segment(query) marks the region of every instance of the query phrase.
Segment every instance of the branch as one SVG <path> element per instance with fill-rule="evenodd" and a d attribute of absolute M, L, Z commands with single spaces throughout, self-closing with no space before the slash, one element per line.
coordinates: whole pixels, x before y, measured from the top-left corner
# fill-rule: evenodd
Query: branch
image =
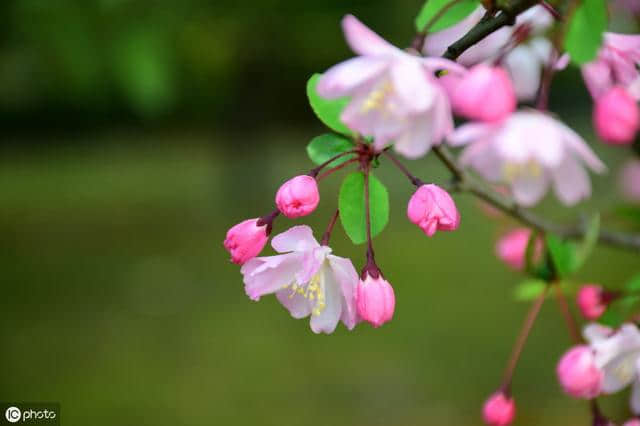
<path fill-rule="evenodd" d="M 494 191 L 483 181 L 472 176 L 458 164 L 456 160 L 444 145 L 432 147 L 434 152 L 451 172 L 457 180 L 457 188 L 471 193 L 486 202 L 510 215 L 522 223 L 529 226 L 542 233 L 552 233 L 566 239 L 579 239 L 585 237 L 586 231 L 584 224 L 570 225 L 560 225 L 540 217 L 518 205 L 512 198 L 505 196 Z M 605 230 L 599 232 L 598 242 L 607 245 L 640 251 L 640 235 L 629 234 Z"/>
<path fill-rule="evenodd" d="M 514 25 L 517 15 L 523 12 L 539 2 L 535 0 L 514 0 L 510 7 L 502 9 L 498 15 L 481 21 L 473 27 L 470 31 L 457 41 L 448 47 L 446 52 L 443 55 L 444 58 L 452 60 L 456 59 L 469 48 L 476 44 L 487 36 L 505 26 Z"/>

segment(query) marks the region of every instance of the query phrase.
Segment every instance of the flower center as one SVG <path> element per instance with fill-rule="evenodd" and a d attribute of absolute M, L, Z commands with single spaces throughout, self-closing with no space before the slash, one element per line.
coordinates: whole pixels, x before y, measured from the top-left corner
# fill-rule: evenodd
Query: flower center
<path fill-rule="evenodd" d="M 508 182 L 512 182 L 517 179 L 521 177 L 525 177 L 530 176 L 536 178 L 542 176 L 542 168 L 536 161 L 532 160 L 528 160 L 527 162 L 523 163 L 508 162 L 504 164 L 503 169 L 503 176 L 504 180 Z"/>
<path fill-rule="evenodd" d="M 314 305 L 312 309 L 312 315 L 319 316 L 324 311 L 326 307 L 324 289 L 323 281 L 320 272 L 313 276 L 309 283 L 305 285 L 299 285 L 296 281 L 282 287 L 285 289 L 290 289 L 291 293 L 289 295 L 290 299 L 298 295 L 299 295 L 313 303 Z"/>
<path fill-rule="evenodd" d="M 379 84 L 376 88 L 371 91 L 366 99 L 363 103 L 361 109 L 362 114 L 365 114 L 373 110 L 378 110 L 387 111 L 388 109 L 392 109 L 393 105 L 387 101 L 389 96 L 393 93 L 393 86 L 389 80 L 385 80 L 383 83 Z"/>

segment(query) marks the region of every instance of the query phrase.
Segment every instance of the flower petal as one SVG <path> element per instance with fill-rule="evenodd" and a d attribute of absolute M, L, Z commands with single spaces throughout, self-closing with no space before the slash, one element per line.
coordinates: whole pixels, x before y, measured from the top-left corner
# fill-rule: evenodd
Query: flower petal
<path fill-rule="evenodd" d="M 340 286 L 342 294 L 342 306 L 341 321 L 351 331 L 360 320 L 357 313 L 355 294 L 355 288 L 359 280 L 358 275 L 350 259 L 329 255 L 328 260 L 331 269 Z"/>
<path fill-rule="evenodd" d="M 521 173 L 512 181 L 511 186 L 513 196 L 517 202 L 524 206 L 531 206 L 537 203 L 545 194 L 548 188 L 549 180 L 545 173 Z"/>
<path fill-rule="evenodd" d="M 312 312 L 310 323 L 311 328 L 314 333 L 324 333 L 329 334 L 334 331 L 339 321 L 342 309 L 342 295 L 340 285 L 326 262 L 321 268 L 320 273 L 320 282 L 321 292 L 324 296 L 325 307 L 318 313 Z"/>
<path fill-rule="evenodd" d="M 311 305 L 308 299 L 307 299 L 302 295 L 290 289 L 282 289 L 276 292 L 276 296 L 278 300 L 290 313 L 293 318 L 300 319 L 309 316 L 311 312 Z"/>
<path fill-rule="evenodd" d="M 591 196 L 591 185 L 588 175 L 581 164 L 571 156 L 567 156 L 561 165 L 552 171 L 552 175 L 554 191 L 559 200 L 566 205 L 573 205 L 585 198 Z"/>
<path fill-rule="evenodd" d="M 372 56 L 387 55 L 392 55 L 402 53 L 399 49 L 390 44 L 352 15 L 346 15 L 342 21 L 342 26 L 347 42 L 353 51 L 360 55 Z"/>
<path fill-rule="evenodd" d="M 326 71 L 320 78 L 317 85 L 316 90 L 323 98 L 332 99 L 349 95 L 354 91 L 365 85 L 370 84 L 384 72 L 388 65 L 388 61 L 384 58 L 372 57 L 368 56 L 366 57 L 358 57 L 352 58 L 335 65 Z"/>
<path fill-rule="evenodd" d="M 276 236 L 272 240 L 271 245 L 277 252 L 281 253 L 294 251 L 297 252 L 307 251 L 316 248 L 320 246 L 314 237 L 312 229 L 308 226 L 304 225 L 295 226 Z"/>
<path fill-rule="evenodd" d="M 390 73 L 395 93 L 400 99 L 403 106 L 407 107 L 410 112 L 418 112 L 423 111 L 430 107 L 434 101 L 436 94 L 435 88 L 438 87 L 435 82 L 429 80 L 424 69 L 416 59 L 407 55 L 409 59 L 401 59 L 394 62 L 390 69 Z"/>
<path fill-rule="evenodd" d="M 245 263 L 241 269 L 241 273 L 244 275 L 245 291 L 250 299 L 257 301 L 264 295 L 273 293 L 279 290 L 286 285 L 290 284 L 295 280 L 295 276 L 302 266 L 302 255 L 298 253 L 288 253 L 282 255 L 254 258 Z"/>

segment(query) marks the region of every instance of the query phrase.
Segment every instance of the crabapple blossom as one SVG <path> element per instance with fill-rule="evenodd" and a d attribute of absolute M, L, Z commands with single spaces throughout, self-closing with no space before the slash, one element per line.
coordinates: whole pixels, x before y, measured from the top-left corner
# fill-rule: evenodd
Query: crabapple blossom
<path fill-rule="evenodd" d="M 241 269 L 244 279 L 246 293 L 253 300 L 259 300 L 261 296 L 275 293 L 278 300 L 297 320 L 311 315 L 310 326 L 314 333 L 332 333 L 340 320 L 350 330 L 354 328 L 358 321 L 355 299 L 355 288 L 358 282 L 358 275 L 349 259 L 333 256 L 329 247 L 320 245 L 313 237 L 311 228 L 307 226 L 296 226 L 272 238 L 272 246 L 280 255 L 254 258 L 245 263 Z"/>
<path fill-rule="evenodd" d="M 602 393 L 607 394 L 615 393 L 632 384 L 633 386 L 630 403 L 633 412 L 640 415 L 640 332 L 634 324 L 626 323 L 616 330 L 596 324 L 591 324 L 585 327 L 584 335 L 595 355 L 595 365 L 603 372 Z"/>
<path fill-rule="evenodd" d="M 490 396 L 483 406 L 483 417 L 486 424 L 492 426 L 508 426 L 514 421 L 516 408 L 513 398 L 507 396 L 504 392 L 500 391 Z"/>
<path fill-rule="evenodd" d="M 638 130 L 640 129 L 640 110 L 635 99 L 629 94 L 627 90 L 619 86 L 615 86 L 605 92 L 596 99 L 593 114 L 594 125 L 600 138 L 609 143 L 615 145 L 632 143 Z"/>
<path fill-rule="evenodd" d="M 376 328 L 391 320 L 393 316 L 395 307 L 395 298 L 394 291 L 390 283 L 379 274 L 377 277 L 373 277 L 369 272 L 365 272 L 364 278 L 359 281 L 357 286 L 356 295 L 357 312 L 360 317 L 371 324 Z"/>
<path fill-rule="evenodd" d="M 594 398 L 600 393 L 603 380 L 603 372 L 596 365 L 594 352 L 588 345 L 579 345 L 572 348 L 563 355 L 556 368 L 557 377 L 565 392 L 575 398 L 590 399 Z"/>
<path fill-rule="evenodd" d="M 581 287 L 578 292 L 576 302 L 582 314 L 586 319 L 595 320 L 604 314 L 607 308 L 607 303 L 605 299 L 602 287 L 595 284 L 588 284 Z"/>
<path fill-rule="evenodd" d="M 498 121 L 506 117 L 515 110 L 517 102 L 514 90 L 509 76 L 503 68 L 480 64 L 471 68 L 468 74 L 462 78 L 455 88 L 452 98 L 452 104 L 455 112 L 470 119 L 485 121 Z"/>
<path fill-rule="evenodd" d="M 374 138 L 373 146 L 379 152 L 393 141 L 396 152 L 410 158 L 418 158 L 427 153 L 432 145 L 438 144 L 454 128 L 448 96 L 435 77 L 435 71 L 444 69 L 457 74 L 464 74 L 467 70 L 454 62 L 439 58 L 422 58 L 408 53 L 388 43 L 353 16 L 348 14 L 341 23 L 348 43 L 358 56 L 336 65 L 325 72 L 318 82 L 317 90 L 320 95 L 329 99 L 348 96 L 352 99 L 341 114 L 341 120 L 351 129 L 363 135 Z"/>
<path fill-rule="evenodd" d="M 552 16 L 541 6 L 534 6 L 517 17 L 516 24 L 512 27 L 506 27 L 494 32 L 462 53 L 458 59 L 461 64 L 468 66 L 500 60 L 511 77 L 517 98 L 523 101 L 529 101 L 535 98 L 540 84 L 542 67 L 548 63 L 551 52 L 551 43 L 545 38 L 535 36 L 543 33 L 553 22 Z M 433 56 L 440 55 L 446 51 L 447 47 L 467 33 L 475 25 L 482 19 L 487 11 L 480 5 L 475 11 L 455 25 L 431 34 L 426 38 L 423 51 L 426 55 Z M 532 40 L 523 44 L 521 37 L 534 36 Z M 511 48 L 510 43 L 516 44 Z"/>
<path fill-rule="evenodd" d="M 526 251 L 531 235 L 531 230 L 527 228 L 519 228 L 512 231 L 500 238 L 496 245 L 496 255 L 506 264 L 516 270 L 524 270 L 526 259 Z M 533 252 L 533 260 L 536 261 L 541 257 L 543 249 L 542 240 L 538 237 L 534 243 Z"/>
<path fill-rule="evenodd" d="M 427 184 L 419 187 L 410 199 L 407 209 L 407 215 L 410 221 L 420 227 L 427 236 L 433 236 L 437 230 L 448 231 L 452 231 L 458 228 L 460 221 L 460 215 L 454 202 L 450 195 L 446 191 L 434 184 Z"/>
<path fill-rule="evenodd" d="M 640 59 L 640 35 L 632 35 L 612 33 L 604 33 L 603 43 L 595 60 L 582 66 L 582 72 L 585 83 L 593 98 L 597 99 L 614 86 L 621 86 L 629 91 L 634 98 L 640 99 L 640 74 L 636 66 Z"/>
<path fill-rule="evenodd" d="M 532 110 L 523 110 L 514 113 L 504 121 L 497 123 L 472 122 L 461 126 L 448 138 L 450 145 L 457 146 L 469 144 L 459 159 L 462 165 L 470 166 L 489 181 L 508 184 L 515 199 L 522 205 L 529 206 L 536 204 L 552 185 L 557 198 L 566 205 L 572 205 L 591 195 L 591 185 L 585 166 L 600 174 L 607 169 L 581 137 L 563 123 L 544 113 Z"/>
<path fill-rule="evenodd" d="M 258 255 L 264 247 L 268 239 L 267 230 L 267 224 L 258 225 L 259 218 L 246 220 L 234 226 L 228 230 L 224 243 L 225 249 L 230 253 L 232 262 L 241 265 Z"/>
<path fill-rule="evenodd" d="M 623 195 L 627 200 L 640 203 L 640 160 L 631 160 L 625 164 L 620 174 L 620 185 Z"/>
<path fill-rule="evenodd" d="M 277 192 L 275 199 L 278 208 L 287 218 L 296 218 L 308 215 L 316 209 L 320 198 L 317 183 L 315 178 L 308 175 L 300 175 L 289 180 L 282 185 Z"/>
<path fill-rule="evenodd" d="M 640 419 L 636 418 L 632 419 L 631 419 L 624 423 L 623 426 L 640 426 Z"/>

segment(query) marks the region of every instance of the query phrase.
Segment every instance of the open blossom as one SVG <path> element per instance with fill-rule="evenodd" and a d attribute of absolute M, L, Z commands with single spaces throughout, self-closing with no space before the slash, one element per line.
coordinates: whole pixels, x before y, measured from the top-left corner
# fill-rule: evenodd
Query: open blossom
<path fill-rule="evenodd" d="M 633 384 L 630 403 L 633 413 L 640 414 L 640 332 L 634 324 L 625 323 L 617 331 L 597 324 L 591 324 L 585 327 L 584 335 L 595 355 L 595 365 L 603 372 L 602 393 L 607 394 L 615 393 Z"/>
<path fill-rule="evenodd" d="M 332 67 L 320 78 L 317 87 L 319 95 L 330 99 L 348 96 L 352 99 L 342 112 L 341 119 L 349 128 L 363 135 L 374 137 L 374 148 L 379 151 L 393 142 L 397 152 L 411 158 L 417 158 L 427 153 L 431 146 L 439 143 L 453 128 L 451 109 L 446 92 L 436 80 L 435 71 L 445 69 L 458 74 L 466 73 L 465 69 L 454 62 L 439 58 L 423 58 L 409 54 L 385 41 L 353 16 L 347 15 L 341 23 L 348 43 L 354 52 L 360 55 Z"/>
<path fill-rule="evenodd" d="M 224 246 L 230 254 L 232 262 L 241 265 L 258 255 L 264 247 L 268 239 L 267 230 L 267 225 L 258 225 L 259 218 L 246 220 L 230 228 L 226 235 L 224 242 Z"/>
<path fill-rule="evenodd" d="M 312 235 L 312 230 L 307 226 L 295 226 L 273 238 L 271 246 L 281 255 L 254 258 L 243 265 L 241 269 L 244 279 L 246 293 L 253 300 L 259 300 L 261 296 L 275 293 L 278 300 L 297 319 L 311 316 L 310 325 L 313 332 L 332 333 L 340 320 L 350 330 L 354 328 L 358 321 L 355 300 L 355 288 L 358 282 L 358 275 L 350 260 L 332 255 L 329 247 L 319 245 Z"/>
<path fill-rule="evenodd" d="M 576 398 L 591 399 L 596 397 L 600 393 L 604 375 L 596 364 L 594 351 L 589 346 L 583 345 L 578 345 L 565 353 L 558 364 L 556 370 L 559 381 L 566 393 Z"/>
<path fill-rule="evenodd" d="M 365 278 L 359 281 L 356 294 L 357 308 L 358 315 L 364 320 L 370 323 L 376 328 L 391 320 L 393 316 L 395 307 L 395 298 L 394 291 L 390 283 L 380 275 L 374 279 L 367 271 Z"/>
<path fill-rule="evenodd" d="M 595 320 L 604 314 L 607 308 L 607 301 L 605 295 L 601 286 L 594 284 L 587 284 L 580 288 L 577 295 L 577 304 L 582 314 L 586 319 Z"/>
<path fill-rule="evenodd" d="M 452 145 L 457 146 L 471 143 L 460 156 L 461 164 L 472 167 L 489 181 L 508 184 L 514 197 L 521 205 L 530 206 L 538 202 L 552 185 L 557 197 L 566 205 L 572 205 L 591 195 L 591 184 L 584 165 L 601 174 L 606 168 L 581 137 L 561 122 L 541 112 L 532 110 L 523 110 L 515 113 L 500 123 L 488 123 L 472 122 L 459 127 L 448 139 Z"/>
<path fill-rule="evenodd" d="M 408 204 L 407 213 L 409 220 L 420 227 L 426 235 L 433 236 L 437 230 L 448 231 L 452 231 L 458 228 L 460 221 L 460 215 L 452 198 L 446 191 L 434 184 L 429 184 L 420 186 L 411 198 Z"/>
<path fill-rule="evenodd" d="M 636 65 L 640 60 L 640 35 L 631 35 L 612 33 L 605 33 L 603 43 L 595 60 L 582 67 L 583 78 L 593 98 L 597 99 L 602 95 L 615 86 L 626 88 L 635 99 L 640 99 L 640 73 Z"/>
<path fill-rule="evenodd" d="M 600 138 L 609 143 L 617 145 L 624 144 L 629 144 L 633 142 L 636 134 L 640 127 L 640 109 L 636 101 L 626 89 L 620 86 L 616 86 L 602 93 L 596 100 L 593 113 L 593 117 L 595 128 Z"/>
<path fill-rule="evenodd" d="M 551 53 L 551 44 L 545 37 L 535 37 L 553 24 L 553 17 L 541 6 L 534 6 L 517 17 L 516 25 L 503 28 L 494 32 L 465 51 L 457 60 L 462 64 L 467 66 L 493 62 L 504 54 L 502 58 L 502 64 L 510 74 L 517 97 L 523 101 L 529 101 L 535 98 L 540 85 L 542 70 L 549 60 Z M 424 53 L 430 56 L 442 55 L 450 45 L 464 35 L 482 19 L 487 10 L 480 6 L 467 17 L 455 25 L 430 35 L 425 39 Z M 505 46 L 519 38 L 521 33 L 533 36 L 531 40 L 505 52 Z"/>
<path fill-rule="evenodd" d="M 524 270 L 526 259 L 526 252 L 531 234 L 531 230 L 527 228 L 519 228 L 512 231 L 500 238 L 496 245 L 496 255 L 504 262 L 515 270 Z M 534 243 L 533 252 L 533 261 L 539 260 L 542 254 L 543 248 L 542 240 L 538 237 Z"/>
<path fill-rule="evenodd" d="M 509 76 L 503 68 L 480 64 L 471 68 L 468 74 L 460 79 L 453 92 L 452 99 L 453 108 L 456 113 L 471 119 L 483 121 L 497 121 L 503 119 L 515 110 L 517 102 L 514 90 Z"/>
<path fill-rule="evenodd" d="M 516 410 L 513 398 L 506 396 L 504 392 L 497 392 L 491 396 L 485 403 L 483 407 L 483 418 L 486 424 L 492 426 L 507 426 L 511 424 L 515 417 L 515 412 Z"/>
<path fill-rule="evenodd" d="M 640 203 L 640 160 L 632 160 L 625 164 L 620 174 L 620 185 L 623 196 L 629 201 Z"/>
<path fill-rule="evenodd" d="M 282 185 L 277 192 L 275 200 L 278 208 L 286 217 L 295 218 L 305 216 L 313 212 L 316 208 L 320 199 L 316 179 L 307 175 L 300 175 L 289 180 Z"/>

